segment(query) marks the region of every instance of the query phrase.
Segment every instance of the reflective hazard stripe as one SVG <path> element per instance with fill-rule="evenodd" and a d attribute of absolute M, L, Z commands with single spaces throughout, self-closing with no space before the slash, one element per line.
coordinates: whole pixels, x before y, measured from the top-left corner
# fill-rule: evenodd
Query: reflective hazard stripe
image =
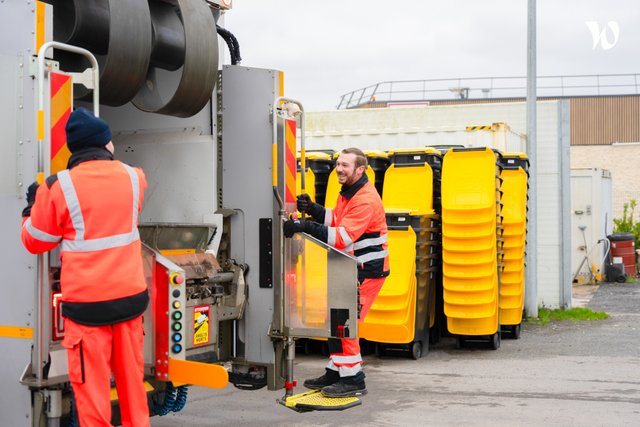
<path fill-rule="evenodd" d="M 133 201 L 132 224 L 132 233 L 135 231 L 137 234 L 138 211 L 139 195 L 139 181 L 138 176 L 135 170 L 129 166 L 123 163 L 123 165 L 128 173 L 132 184 L 133 192 Z"/>
<path fill-rule="evenodd" d="M 327 243 L 330 245 L 335 247 L 337 242 L 337 233 L 339 233 L 342 238 L 344 242 L 345 246 L 344 250 L 347 252 L 353 252 L 353 242 L 347 231 L 344 227 L 328 227 L 328 232 Z"/>
<path fill-rule="evenodd" d="M 363 264 L 370 261 L 377 259 L 384 258 L 388 255 L 388 250 L 384 250 L 382 251 L 371 252 L 357 257 L 358 262 L 359 262 Z"/>
<path fill-rule="evenodd" d="M 387 243 L 387 235 L 386 234 L 376 238 L 371 238 L 358 241 L 354 244 L 354 250 L 357 250 L 372 246 L 381 245 L 385 243 Z"/>
<path fill-rule="evenodd" d="M 345 252 L 349 252 L 348 253 L 353 251 L 353 242 L 347 231 L 344 227 L 338 227 L 338 230 L 345 244 L 345 249 L 344 247 Z"/>
<path fill-rule="evenodd" d="M 338 230 L 346 246 L 349 246 L 353 244 L 353 242 L 347 231 L 344 227 L 338 227 Z"/>
<path fill-rule="evenodd" d="M 333 227 L 329 227 L 328 229 L 327 244 L 331 246 L 335 246 L 336 242 L 336 229 Z"/>
<path fill-rule="evenodd" d="M 356 354 L 358 355 L 350 355 L 346 356 L 332 355 L 331 358 L 336 365 L 338 366 L 342 364 L 348 364 L 361 363 L 362 359 L 361 354 Z"/>
<path fill-rule="evenodd" d="M 76 240 L 64 240 L 61 245 L 61 251 L 82 252 L 86 252 L 102 250 L 114 248 L 128 245 L 138 240 L 139 238 L 139 233 L 137 229 L 133 232 L 101 238 L 84 240 L 80 241 Z"/>
<path fill-rule="evenodd" d="M 84 240 L 84 235 L 85 227 L 83 218 L 80 207 L 79 201 L 74 187 L 69 174 L 69 170 L 66 169 L 57 173 L 60 184 L 69 212 L 76 234 L 75 240 Z"/>
<path fill-rule="evenodd" d="M 133 197 L 131 232 L 95 239 L 84 239 L 84 221 L 80 207 L 80 204 L 68 170 L 60 171 L 58 175 L 61 186 L 69 211 L 72 223 L 76 231 L 76 236 L 74 240 L 63 240 L 61 247 L 61 251 L 78 252 L 86 252 L 104 250 L 128 245 L 139 240 L 139 233 L 137 228 L 139 192 L 139 180 L 136 171 L 128 165 L 122 164 L 129 176 L 131 181 Z"/>
<path fill-rule="evenodd" d="M 332 220 L 332 209 L 330 208 L 325 208 L 325 214 L 324 221 L 324 225 L 328 227 L 331 226 Z"/>
<path fill-rule="evenodd" d="M 331 358 L 328 363 L 327 368 L 339 372 L 339 377 L 348 377 L 353 376 L 357 374 L 362 370 L 361 363 L 357 363 L 356 365 L 352 366 L 336 366 Z"/>
<path fill-rule="evenodd" d="M 54 243 L 59 242 L 62 238 L 62 236 L 55 236 L 38 229 L 32 225 L 31 219 L 30 217 L 25 221 L 24 226 L 27 232 L 34 238 L 40 241 Z"/>

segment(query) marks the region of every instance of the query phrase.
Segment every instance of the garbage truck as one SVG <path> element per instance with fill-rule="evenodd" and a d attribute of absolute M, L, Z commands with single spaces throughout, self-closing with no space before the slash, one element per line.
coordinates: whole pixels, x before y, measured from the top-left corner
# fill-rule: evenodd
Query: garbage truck
<path fill-rule="evenodd" d="M 111 124 L 116 159 L 143 169 L 149 182 L 138 226 L 146 281 L 151 301 L 143 316 L 145 383 L 152 416 L 181 410 L 187 400 L 189 384 L 221 389 L 231 383 L 243 389 L 284 389 L 283 404 L 293 395 L 294 339 L 357 336 L 356 260 L 304 234 L 284 240 L 281 223 L 295 210 L 297 151 L 304 150 L 304 103 L 285 96 L 283 71 L 242 67 L 238 39 L 222 26 L 224 13 L 233 13 L 231 0 L 49 0 L 1 2 L 0 72 L 4 95 L 0 97 L 1 125 L 0 257 L 4 274 L 0 306 L 0 382 L 4 385 L 0 411 L 3 426 L 75 425 L 77 421 L 65 350 L 61 345 L 65 330 L 61 307 L 65 298 L 60 282 L 60 253 L 58 249 L 38 256 L 27 253 L 20 241 L 21 215 L 28 186 L 66 169 L 70 154 L 65 143 L 65 125 L 73 108 L 85 107 Z M 113 423 L 118 424 L 118 393 L 112 393 Z M 222 47 L 229 50 L 230 64 L 220 60 Z"/>

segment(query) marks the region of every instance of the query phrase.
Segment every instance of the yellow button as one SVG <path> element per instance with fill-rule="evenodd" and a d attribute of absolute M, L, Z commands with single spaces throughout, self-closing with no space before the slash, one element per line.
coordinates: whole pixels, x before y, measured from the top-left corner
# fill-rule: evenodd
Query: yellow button
<path fill-rule="evenodd" d="M 178 309 L 182 306 L 181 305 L 180 301 L 174 301 L 172 305 L 174 309 Z"/>

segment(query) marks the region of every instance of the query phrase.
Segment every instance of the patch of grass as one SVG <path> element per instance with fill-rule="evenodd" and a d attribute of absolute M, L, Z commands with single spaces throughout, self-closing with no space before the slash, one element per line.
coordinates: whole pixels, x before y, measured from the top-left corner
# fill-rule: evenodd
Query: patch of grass
<path fill-rule="evenodd" d="M 637 281 L 636 277 L 632 276 L 626 276 L 625 281 L 625 283 L 633 283 Z"/>
<path fill-rule="evenodd" d="M 541 307 L 538 311 L 538 318 L 527 318 L 528 322 L 535 324 L 544 325 L 548 324 L 550 320 L 559 321 L 563 321 L 570 320 L 576 322 L 576 321 L 591 320 L 603 320 L 609 317 L 607 313 L 599 311 L 594 311 L 588 308 L 552 309 Z"/>

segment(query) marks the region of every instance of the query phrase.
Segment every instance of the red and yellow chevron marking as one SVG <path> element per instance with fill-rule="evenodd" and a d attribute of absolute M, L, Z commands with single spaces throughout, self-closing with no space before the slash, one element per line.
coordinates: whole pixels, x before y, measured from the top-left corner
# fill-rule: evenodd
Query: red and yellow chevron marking
<path fill-rule="evenodd" d="M 51 125 L 51 161 L 50 174 L 54 174 L 66 168 L 70 155 L 70 153 L 66 145 L 66 138 L 65 127 L 71 112 L 72 104 L 72 80 L 70 76 L 64 74 L 52 72 L 50 75 L 51 111 L 50 121 Z"/>
<path fill-rule="evenodd" d="M 285 203 L 295 203 L 296 199 L 296 176 L 297 172 L 296 151 L 296 120 L 285 120 L 285 160 L 286 164 L 285 181 L 286 186 L 285 193 Z"/>

